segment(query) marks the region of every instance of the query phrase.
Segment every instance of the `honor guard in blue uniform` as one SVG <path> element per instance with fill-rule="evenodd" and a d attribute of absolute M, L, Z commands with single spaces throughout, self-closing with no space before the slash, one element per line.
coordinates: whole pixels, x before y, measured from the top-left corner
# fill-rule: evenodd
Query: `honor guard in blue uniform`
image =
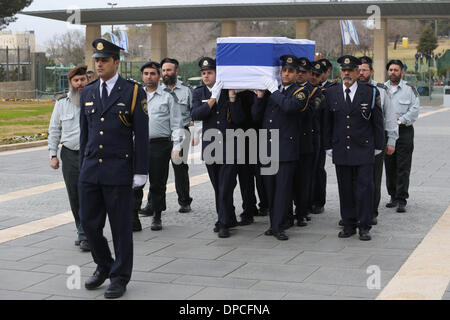
<path fill-rule="evenodd" d="M 301 200 L 299 205 L 300 210 L 297 214 L 299 218 L 296 225 L 302 226 L 306 225 L 306 221 L 310 221 L 309 213 L 319 213 L 317 207 L 313 206 L 313 193 L 316 181 L 315 180 L 319 159 L 321 144 L 321 124 L 323 116 L 323 110 L 325 107 L 325 98 L 324 93 L 325 89 L 319 87 L 320 80 L 323 74 L 326 70 L 324 65 L 317 61 L 310 63 L 311 72 L 308 81 L 305 85 L 310 91 L 308 104 L 313 110 L 311 120 L 303 121 L 302 126 L 303 133 L 301 137 L 305 140 L 303 144 L 305 150 L 301 159 L 300 168 L 301 177 L 298 181 L 304 181 L 304 183 L 309 185 L 308 190 L 302 190 L 308 186 L 302 184 L 299 195 Z M 312 153 L 310 152 L 312 148 Z"/>
<path fill-rule="evenodd" d="M 298 62 L 296 57 L 292 55 L 285 55 L 279 58 L 282 62 L 281 78 L 282 84 L 279 88 L 276 80 L 265 78 L 263 83 L 270 92 L 257 90 L 257 98 L 252 108 L 252 118 L 261 124 L 261 128 L 267 130 L 267 148 L 269 157 L 278 164 L 278 170 L 276 174 L 262 176 L 267 193 L 270 216 L 270 227 L 264 234 L 274 236 L 280 240 L 289 240 L 285 232 L 289 209 L 292 205 L 294 176 L 296 168 L 300 155 L 300 126 L 302 116 L 311 111 L 307 104 L 309 93 L 308 89 L 299 87 L 296 83 L 298 71 Z M 272 143 L 278 143 L 279 154 L 272 154 Z M 279 130 L 279 141 L 272 140 L 273 130 Z"/>
<path fill-rule="evenodd" d="M 326 194 L 327 174 L 325 168 L 326 156 L 322 141 L 321 144 L 319 152 L 316 166 L 315 175 L 313 179 L 313 189 L 311 197 L 312 199 L 312 214 L 319 214 L 324 212 L 324 206 L 326 202 Z M 328 80 L 333 68 L 331 62 L 327 59 L 321 59 L 317 61 L 320 62 L 324 68 L 324 72 L 321 77 L 321 80 L 319 86 L 325 91 L 321 91 L 325 94 L 328 87 L 336 83 Z M 320 118 L 320 135 L 322 140 L 323 134 L 323 108 L 320 109 L 318 117 Z"/>
<path fill-rule="evenodd" d="M 147 179 L 148 165 L 148 112 L 145 92 L 134 82 L 126 80 L 117 74 L 120 61 L 120 52 L 121 48 L 103 39 L 98 39 L 93 42 L 96 71 L 100 78 L 84 88 L 81 94 L 80 131 L 80 153 L 79 160 L 80 170 L 79 185 L 81 222 L 89 242 L 94 261 L 97 266 L 95 273 L 84 283 L 87 290 L 98 288 L 108 277 L 111 283 L 105 292 L 105 298 L 116 298 L 122 296 L 131 277 L 133 260 L 132 218 L 133 188 L 144 185 Z M 102 235 L 107 214 L 108 215 L 114 244 L 115 259 L 113 260 L 107 239 Z"/>
<path fill-rule="evenodd" d="M 226 129 L 238 129 L 245 119 L 239 100 L 236 96 L 235 90 L 222 90 L 223 84 L 221 81 L 216 82 L 216 64 L 214 59 L 208 57 L 200 58 L 199 64 L 202 74 L 202 79 L 205 85 L 199 87 L 194 90 L 193 95 L 191 116 L 193 121 L 202 121 L 202 159 L 205 161 L 208 173 L 215 192 L 216 210 L 218 214 L 218 220 L 215 225 L 214 231 L 218 232 L 218 236 L 222 238 L 226 238 L 230 236 L 229 228 L 237 225 L 235 210 L 233 203 L 233 194 L 236 186 L 237 168 L 236 160 L 237 156 L 235 151 L 234 156 L 233 163 L 228 163 L 226 152 L 226 143 L 235 143 L 235 141 L 226 141 Z M 210 139 L 206 138 L 206 133 L 215 135 Z M 221 156 L 215 153 L 219 150 L 223 151 Z M 209 154 L 204 151 L 211 151 Z M 236 144 L 234 148 L 236 150 Z"/>
<path fill-rule="evenodd" d="M 311 180 L 307 212 L 310 213 L 319 214 L 323 212 L 323 206 L 319 206 L 314 203 L 314 192 L 318 179 L 317 179 L 319 168 L 319 163 L 321 159 L 321 150 L 323 150 L 322 143 L 322 133 L 323 111 L 325 108 L 325 88 L 321 87 L 321 81 L 327 71 L 326 65 L 318 61 L 314 61 L 311 66 L 311 75 L 309 82 L 314 88 L 315 92 L 310 99 L 310 103 L 312 103 L 315 109 L 313 120 L 313 135 L 314 153 L 313 168 Z M 325 152 L 323 152 L 323 156 L 325 157 Z M 325 174 L 325 180 L 326 178 L 326 172 Z"/>
<path fill-rule="evenodd" d="M 339 238 L 346 238 L 355 234 L 358 226 L 360 240 L 370 240 L 370 222 L 372 218 L 374 186 L 373 177 L 373 170 L 375 155 L 381 152 L 384 146 L 384 135 L 383 116 L 380 104 L 380 94 L 376 87 L 370 84 L 358 83 L 358 71 L 359 59 L 352 56 L 347 55 L 337 59 L 341 66 L 342 84 L 336 84 L 328 88 L 326 94 L 327 108 L 324 113 L 324 147 L 328 155 L 332 156 L 336 169 L 340 203 L 340 210 L 344 228 L 339 234 Z"/>
<path fill-rule="evenodd" d="M 257 164 L 249 164 L 250 141 L 246 138 L 245 143 L 245 164 L 238 164 L 238 176 L 240 191 L 241 191 L 243 212 L 240 215 L 241 219 L 237 224 L 242 226 L 248 225 L 254 222 L 254 216 L 258 216 L 258 210 L 256 206 L 255 183 L 255 176 Z M 251 130 L 256 130 L 258 129 L 251 116 L 251 107 L 253 104 L 255 97 L 254 91 L 244 90 L 237 93 L 238 98 L 241 104 L 245 119 L 241 126 L 244 131 Z M 264 195 L 262 200 L 264 202 Z"/>
<path fill-rule="evenodd" d="M 299 137 L 299 159 L 297 163 L 294 184 L 294 192 L 295 216 L 297 219 L 297 226 L 306 226 L 308 217 L 308 205 L 314 161 L 315 144 L 316 134 L 314 126 L 315 108 L 314 102 L 318 91 L 319 90 L 309 83 L 312 67 L 311 62 L 305 57 L 298 58 L 299 66 L 299 71 L 297 77 L 297 83 L 302 91 L 306 89 L 309 93 L 307 97 L 308 111 L 301 117 Z M 290 225 L 294 224 L 291 218 Z"/>

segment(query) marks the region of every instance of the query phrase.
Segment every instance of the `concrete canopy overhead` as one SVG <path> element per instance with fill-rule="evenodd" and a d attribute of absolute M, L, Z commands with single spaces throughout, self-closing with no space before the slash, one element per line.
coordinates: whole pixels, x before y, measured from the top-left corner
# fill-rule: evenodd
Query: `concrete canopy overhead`
<path fill-rule="evenodd" d="M 450 17 L 450 1 L 346 1 L 316 2 L 272 3 L 224 4 L 153 6 L 88 9 L 81 9 L 81 15 L 80 24 L 84 25 L 93 24 L 107 25 L 112 24 L 118 25 L 123 24 L 144 24 L 156 22 L 190 22 L 226 20 L 280 20 L 305 18 L 310 19 L 340 19 L 344 18 L 353 19 L 367 19 L 373 12 L 367 12 L 369 6 L 376 5 L 380 8 L 381 18 L 393 19 L 391 18 L 441 18 Z M 63 21 L 67 20 L 74 12 L 69 13 L 65 10 L 52 10 L 48 11 L 22 11 L 21 14 Z"/>

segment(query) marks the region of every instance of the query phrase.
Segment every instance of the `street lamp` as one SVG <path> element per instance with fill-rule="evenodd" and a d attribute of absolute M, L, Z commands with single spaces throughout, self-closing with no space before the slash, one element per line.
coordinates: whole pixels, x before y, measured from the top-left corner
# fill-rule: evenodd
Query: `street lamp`
<path fill-rule="evenodd" d="M 117 3 L 108 2 L 107 5 L 111 6 L 111 8 L 114 8 L 115 5 L 116 7 Z M 113 25 L 111 25 L 111 33 L 113 33 Z"/>

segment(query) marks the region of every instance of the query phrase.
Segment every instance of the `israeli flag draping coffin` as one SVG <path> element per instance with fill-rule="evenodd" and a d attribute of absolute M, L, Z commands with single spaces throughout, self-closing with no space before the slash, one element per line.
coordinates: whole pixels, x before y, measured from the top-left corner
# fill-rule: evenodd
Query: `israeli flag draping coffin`
<path fill-rule="evenodd" d="M 277 79 L 280 84 L 280 75 L 281 65 L 280 56 L 287 54 L 292 54 L 298 57 L 305 57 L 310 60 L 314 60 L 315 48 L 315 41 L 303 39 L 291 39 L 284 37 L 223 37 L 217 39 L 216 62 L 217 80 L 223 81 L 225 89 L 266 89 L 262 80 L 264 76 Z"/>

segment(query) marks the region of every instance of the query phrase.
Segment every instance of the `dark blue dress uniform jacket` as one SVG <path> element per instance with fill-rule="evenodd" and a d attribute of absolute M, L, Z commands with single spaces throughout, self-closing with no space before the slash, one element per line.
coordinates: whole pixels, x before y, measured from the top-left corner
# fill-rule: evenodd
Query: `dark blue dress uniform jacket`
<path fill-rule="evenodd" d="M 300 125 L 300 154 L 310 154 L 315 152 L 319 146 L 318 142 L 320 139 L 319 133 L 320 129 L 319 116 L 319 112 L 320 104 L 318 105 L 316 104 L 321 97 L 321 91 L 319 88 L 314 91 L 315 87 L 309 83 L 306 83 L 305 88 L 309 91 L 308 104 L 308 110 L 302 118 Z"/>
<path fill-rule="evenodd" d="M 358 83 L 358 87 L 354 97 L 350 108 L 346 105 L 342 84 L 338 83 L 326 89 L 326 98 L 327 108 L 324 113 L 324 150 L 333 149 L 333 163 L 337 165 L 356 166 L 370 164 L 374 164 L 374 149 L 382 150 L 384 147 L 384 137 L 383 116 L 380 104 L 380 95 L 378 90 L 373 86 L 369 84 Z M 374 87 L 376 96 L 374 108 L 371 109 L 374 91 Z"/>
<path fill-rule="evenodd" d="M 255 121 L 261 124 L 261 129 L 268 129 L 267 153 L 271 157 L 271 135 L 270 130 L 275 129 L 279 129 L 279 162 L 294 161 L 299 160 L 300 150 L 300 118 L 314 111 L 307 104 L 307 99 L 309 92 L 307 87 L 295 95 L 292 94 L 301 87 L 296 84 L 292 84 L 287 90 L 285 94 L 281 93 L 279 89 L 271 94 L 267 90 L 263 98 L 256 98 L 252 108 L 252 116 Z"/>
<path fill-rule="evenodd" d="M 83 89 L 80 102 L 81 109 L 80 116 L 80 151 L 79 155 L 80 171 L 80 181 L 96 184 L 109 185 L 131 185 L 133 181 L 133 174 L 147 175 L 148 171 L 148 145 L 149 137 L 146 95 L 143 89 L 139 88 L 134 111 L 131 116 L 131 109 L 133 93 L 135 83 L 119 76 L 117 81 L 108 98 L 106 107 L 103 107 L 100 95 L 100 81 L 98 80 L 90 84 Z M 126 122 L 122 121 L 119 115 L 126 118 Z"/>
<path fill-rule="evenodd" d="M 228 90 L 225 89 L 221 90 L 219 101 L 214 104 L 212 108 L 210 108 L 207 102 L 211 95 L 211 93 L 205 85 L 196 88 L 193 92 L 191 116 L 193 121 L 203 121 L 202 129 L 203 137 L 206 130 L 211 129 L 221 132 L 222 136 L 221 144 L 223 145 L 223 158 L 224 164 L 226 157 L 226 129 L 238 129 L 245 120 L 245 115 L 243 112 L 239 96 L 236 98 L 235 102 L 230 102 L 228 96 Z M 208 145 L 216 139 L 214 137 L 211 141 L 202 140 L 202 160 L 203 158 L 203 152 Z M 235 144 L 234 161 L 237 157 L 236 150 L 236 146 Z M 214 152 L 212 154 L 214 157 Z"/>

